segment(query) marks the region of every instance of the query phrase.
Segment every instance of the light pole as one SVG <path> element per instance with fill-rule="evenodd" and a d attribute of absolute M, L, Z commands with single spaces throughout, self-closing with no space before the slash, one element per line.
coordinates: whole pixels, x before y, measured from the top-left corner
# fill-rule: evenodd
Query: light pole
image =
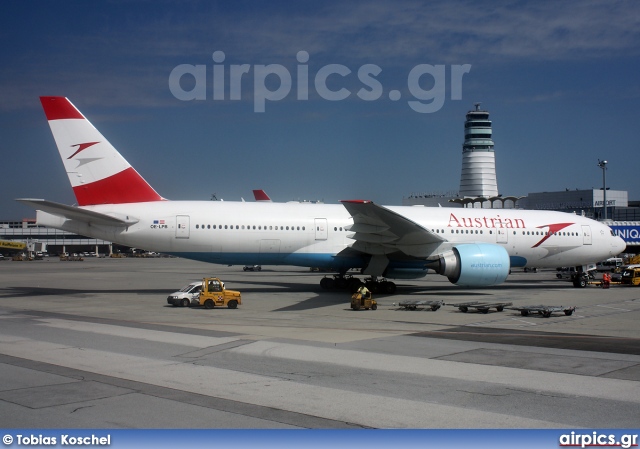
<path fill-rule="evenodd" d="M 603 160 L 598 160 L 598 166 L 602 169 L 603 175 L 603 214 L 604 220 L 607 220 L 607 212 L 606 205 L 607 207 L 606 192 L 606 166 L 608 162 L 609 161 Z"/>

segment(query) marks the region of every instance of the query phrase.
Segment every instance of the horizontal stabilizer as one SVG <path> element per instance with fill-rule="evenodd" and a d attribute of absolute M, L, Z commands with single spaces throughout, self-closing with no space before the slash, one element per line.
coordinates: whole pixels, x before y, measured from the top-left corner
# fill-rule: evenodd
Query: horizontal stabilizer
<path fill-rule="evenodd" d="M 136 223 L 140 220 L 126 216 L 121 218 L 85 209 L 79 208 L 41 199 L 17 199 L 17 201 L 45 212 L 70 220 L 74 220 L 92 224 L 112 226 L 128 226 Z"/>

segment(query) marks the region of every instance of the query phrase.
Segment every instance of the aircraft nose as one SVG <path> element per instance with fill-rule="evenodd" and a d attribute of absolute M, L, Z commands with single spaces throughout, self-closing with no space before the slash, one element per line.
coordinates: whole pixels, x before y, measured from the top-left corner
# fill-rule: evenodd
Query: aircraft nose
<path fill-rule="evenodd" d="M 626 248 L 626 243 L 621 237 L 617 236 L 616 236 L 613 244 L 615 255 L 622 253 Z"/>

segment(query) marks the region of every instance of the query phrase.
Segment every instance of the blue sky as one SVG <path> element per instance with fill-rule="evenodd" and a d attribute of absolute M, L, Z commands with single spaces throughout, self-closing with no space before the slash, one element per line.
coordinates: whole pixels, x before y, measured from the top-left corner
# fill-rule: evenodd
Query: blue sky
<path fill-rule="evenodd" d="M 602 187 L 602 172 L 597 159 L 608 159 L 607 183 L 612 189 L 629 190 L 629 199 L 640 199 L 637 110 L 640 102 L 640 3 L 633 1 L 511 1 L 489 2 L 466 1 L 428 2 L 406 1 L 184 1 L 132 1 L 1 2 L 0 29 L 4 55 L 0 64 L 0 142 L 4 170 L 0 201 L 0 220 L 35 216 L 32 210 L 13 201 L 20 197 L 37 197 L 70 204 L 75 202 L 38 99 L 42 95 L 67 96 L 162 196 L 171 199 L 209 199 L 212 193 L 226 200 L 252 199 L 251 189 L 264 188 L 274 200 L 323 200 L 328 203 L 357 198 L 394 206 L 412 193 L 458 191 L 465 115 L 477 101 L 492 114 L 499 192 L 505 195 L 525 195 L 530 192 Z M 186 101 L 176 98 L 168 86 L 171 73 L 180 64 L 203 65 L 206 71 L 206 99 Z M 444 99 L 442 106 L 430 114 L 415 112 L 408 103 L 415 99 L 408 74 L 425 64 L 444 66 L 445 78 L 437 80 L 426 72 L 413 86 Z M 279 75 L 268 75 L 263 87 L 256 81 L 260 66 L 276 65 L 291 74 L 291 84 L 283 83 L 283 99 L 265 101 L 265 112 L 255 112 L 256 97 L 280 88 Z M 316 88 L 315 78 L 329 64 L 339 64 L 351 72 L 344 76 L 334 73 L 327 78 L 326 89 L 349 93 L 346 99 L 331 101 Z M 212 53 L 224 51 L 225 99 L 214 99 Z M 357 73 L 370 63 L 382 70 L 374 78 L 381 91 L 367 102 L 356 94 L 371 89 Z M 230 100 L 230 66 L 249 65 L 249 71 L 241 78 L 240 99 Z M 458 87 L 462 98 L 455 99 L 452 66 L 471 65 Z M 297 85 L 301 66 L 308 70 L 308 90 Z M 180 78 L 184 92 L 196 86 L 192 75 Z M 308 63 L 296 60 L 300 51 L 309 53 Z M 401 99 L 390 100 L 391 91 Z"/>

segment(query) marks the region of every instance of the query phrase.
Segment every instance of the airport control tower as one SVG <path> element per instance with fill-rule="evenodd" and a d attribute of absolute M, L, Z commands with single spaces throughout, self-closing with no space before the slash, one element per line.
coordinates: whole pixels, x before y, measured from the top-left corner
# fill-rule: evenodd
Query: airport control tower
<path fill-rule="evenodd" d="M 475 110 L 469 111 L 466 116 L 465 127 L 465 139 L 463 145 L 463 157 L 459 196 L 464 197 L 496 197 L 498 193 L 495 163 L 494 143 L 492 139 L 492 130 L 488 111 L 480 110 L 480 103 L 475 103 Z"/>

